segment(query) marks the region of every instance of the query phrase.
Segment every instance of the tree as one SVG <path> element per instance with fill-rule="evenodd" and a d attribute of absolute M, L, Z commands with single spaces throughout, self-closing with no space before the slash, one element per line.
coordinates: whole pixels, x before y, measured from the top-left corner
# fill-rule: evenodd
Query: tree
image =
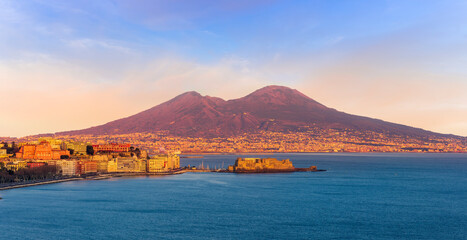
<path fill-rule="evenodd" d="M 10 154 L 14 154 L 18 152 L 19 152 L 19 148 L 14 141 L 12 142 L 12 146 L 11 148 L 7 148 L 7 153 Z"/>
<path fill-rule="evenodd" d="M 73 155 L 74 151 L 74 149 L 69 149 L 71 148 L 67 149 L 70 153 L 70 155 Z"/>
<path fill-rule="evenodd" d="M 87 155 L 94 155 L 94 150 L 92 146 L 91 145 L 87 145 L 86 150 Z"/>
<path fill-rule="evenodd" d="M 137 148 L 136 147 L 135 152 L 138 158 L 142 157 L 141 156 L 141 152 L 139 148 Z"/>

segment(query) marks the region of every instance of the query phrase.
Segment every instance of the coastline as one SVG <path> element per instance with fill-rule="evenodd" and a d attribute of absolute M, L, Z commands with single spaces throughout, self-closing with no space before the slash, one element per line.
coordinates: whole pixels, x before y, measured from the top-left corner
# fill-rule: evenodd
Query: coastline
<path fill-rule="evenodd" d="M 72 181 L 82 180 L 84 179 L 79 177 L 75 177 L 73 178 L 61 179 L 51 180 L 47 180 L 39 182 L 30 183 L 26 183 L 22 184 L 22 183 L 14 185 L 4 186 L 0 187 L 0 191 L 13 189 L 20 188 L 35 186 L 50 184 L 65 182 Z"/>
<path fill-rule="evenodd" d="M 72 181 L 89 180 L 101 180 L 108 179 L 116 177 L 121 177 L 144 176 L 162 176 L 171 175 L 182 174 L 186 172 L 184 169 L 179 171 L 170 172 L 150 173 L 121 173 L 103 174 L 85 177 L 74 177 L 62 179 L 46 180 L 38 182 L 28 183 L 18 183 L 0 187 L 0 191 L 21 188 L 36 186 L 42 185 L 59 183 Z"/>

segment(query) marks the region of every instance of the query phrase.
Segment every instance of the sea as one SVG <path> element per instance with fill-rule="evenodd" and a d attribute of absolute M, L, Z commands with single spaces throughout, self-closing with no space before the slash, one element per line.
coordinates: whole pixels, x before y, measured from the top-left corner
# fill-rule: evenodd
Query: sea
<path fill-rule="evenodd" d="M 328 171 L 320 172 L 271 173 L 261 174 L 207 173 L 189 173 L 158 177 L 125 177 L 102 180 L 86 180 L 0 191 L 0 239 L 392 239 L 467 239 L 467 154 L 401 153 L 330 153 L 326 154 L 220 155 L 206 155 L 201 158 L 181 158 L 181 165 L 220 167 L 233 164 L 238 157 L 272 157 L 280 159 L 290 159 L 296 167 L 308 167 L 313 165 Z"/>

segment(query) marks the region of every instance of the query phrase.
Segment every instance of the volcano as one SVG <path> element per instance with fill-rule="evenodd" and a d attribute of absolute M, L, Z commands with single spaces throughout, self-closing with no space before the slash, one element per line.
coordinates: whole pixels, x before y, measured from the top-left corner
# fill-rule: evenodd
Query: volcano
<path fill-rule="evenodd" d="M 266 86 L 244 97 L 227 101 L 216 97 L 205 96 L 193 91 L 182 94 L 168 101 L 135 115 L 86 129 L 56 133 L 60 135 L 80 135 L 84 134 L 97 135 L 120 134 L 167 131 L 172 135 L 186 137 L 220 137 L 237 136 L 242 134 L 262 131 L 289 132 L 304 131 L 309 128 L 335 129 L 349 131 L 369 131 L 391 135 L 411 137 L 448 136 L 421 129 L 370 118 L 345 113 L 329 108 L 296 90 L 282 86 Z"/>

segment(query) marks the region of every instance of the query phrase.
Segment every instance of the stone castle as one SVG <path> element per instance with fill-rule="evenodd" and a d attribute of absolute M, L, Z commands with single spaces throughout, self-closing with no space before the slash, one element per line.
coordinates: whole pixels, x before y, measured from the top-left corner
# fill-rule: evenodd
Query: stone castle
<path fill-rule="evenodd" d="M 280 161 L 274 158 L 238 158 L 233 166 L 229 166 L 228 171 L 233 172 L 284 172 L 295 171 L 295 168 L 292 163 L 289 159 L 282 160 Z"/>

